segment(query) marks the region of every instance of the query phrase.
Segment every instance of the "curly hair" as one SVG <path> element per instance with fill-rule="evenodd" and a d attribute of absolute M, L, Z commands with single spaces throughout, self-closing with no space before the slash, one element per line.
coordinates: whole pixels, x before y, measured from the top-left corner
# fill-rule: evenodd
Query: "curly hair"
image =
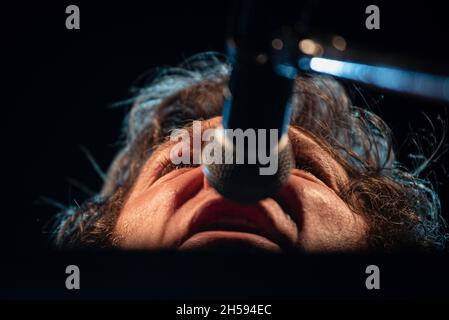
<path fill-rule="evenodd" d="M 355 213 L 363 215 L 368 222 L 369 228 L 367 243 L 371 249 L 387 251 L 399 248 L 442 249 L 447 239 L 446 224 L 441 216 L 439 199 L 429 180 L 423 179 L 397 162 L 393 146 L 390 129 L 382 119 L 368 110 L 353 106 L 344 89 L 334 78 L 313 74 L 302 74 L 296 78 L 291 98 L 293 110 L 291 124 L 310 135 L 344 167 L 350 178 L 350 183 L 343 188 L 339 195 Z M 151 155 L 156 146 L 165 140 L 173 129 L 188 125 L 194 120 L 207 119 L 221 114 L 231 68 L 225 57 L 216 53 L 203 53 L 187 60 L 178 67 L 158 69 L 136 92 L 134 98 L 123 103 L 131 103 L 132 107 L 125 121 L 123 146 L 110 167 L 103 187 L 99 194 L 88 200 L 80 207 L 70 208 L 58 214 L 54 234 L 56 244 L 63 247 L 113 247 L 112 234 L 115 223 L 145 160 Z"/>

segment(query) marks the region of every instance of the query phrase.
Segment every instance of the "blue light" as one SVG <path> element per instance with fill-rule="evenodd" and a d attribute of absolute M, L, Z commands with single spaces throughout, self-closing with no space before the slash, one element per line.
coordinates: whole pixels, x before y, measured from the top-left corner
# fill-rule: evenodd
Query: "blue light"
<path fill-rule="evenodd" d="M 449 77 L 440 76 L 386 67 L 380 66 L 375 66 L 335 60 L 323 58 L 314 57 L 306 60 L 302 59 L 298 63 L 301 69 L 306 70 L 309 68 L 314 71 L 329 74 L 334 76 L 356 81 L 381 88 L 440 100 L 449 101 Z"/>
<path fill-rule="evenodd" d="M 275 67 L 275 71 L 277 74 L 292 80 L 296 78 L 297 74 L 297 69 L 294 67 L 289 65 L 281 64 L 277 64 Z"/>

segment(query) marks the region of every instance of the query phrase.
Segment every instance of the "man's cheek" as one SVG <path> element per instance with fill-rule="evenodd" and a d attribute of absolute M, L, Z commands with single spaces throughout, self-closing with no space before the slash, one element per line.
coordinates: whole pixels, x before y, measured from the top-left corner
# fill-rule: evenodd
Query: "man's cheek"
<path fill-rule="evenodd" d="M 177 172 L 172 172 L 173 176 L 169 179 L 161 182 L 157 181 L 143 196 L 147 198 L 149 193 L 156 194 L 163 199 L 162 201 L 171 201 L 175 207 L 175 209 L 192 197 L 203 187 L 204 177 L 201 167 L 196 167 L 194 168 L 185 168 L 174 170 Z"/>
<path fill-rule="evenodd" d="M 173 201 L 170 201 L 170 192 L 162 192 L 152 194 L 147 194 L 136 199 L 131 203 L 127 203 L 121 212 L 114 230 L 115 237 L 118 239 L 118 246 L 128 248 L 158 248 L 162 239 L 163 231 L 164 231 L 169 217 L 173 211 Z"/>
<path fill-rule="evenodd" d="M 366 234 L 366 223 L 362 217 L 351 211 L 344 201 L 331 191 L 327 190 L 323 192 L 319 186 L 317 189 L 308 188 L 305 192 L 303 203 L 304 214 L 303 225 L 303 237 L 306 237 L 309 242 L 317 245 L 322 244 L 328 246 L 324 249 L 340 249 L 362 241 Z"/>

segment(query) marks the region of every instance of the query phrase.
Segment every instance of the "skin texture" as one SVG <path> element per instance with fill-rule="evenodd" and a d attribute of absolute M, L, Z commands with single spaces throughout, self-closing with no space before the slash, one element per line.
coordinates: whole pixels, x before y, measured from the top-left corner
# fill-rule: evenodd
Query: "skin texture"
<path fill-rule="evenodd" d="M 167 250 L 265 250 L 277 252 L 300 251 L 314 252 L 359 250 L 366 246 L 367 223 L 362 216 L 354 213 L 339 196 L 341 186 L 348 182 L 348 177 L 344 169 L 322 148 L 311 137 L 292 127 L 288 130 L 297 163 L 307 163 L 307 169 L 294 169 L 287 182 L 276 196 L 252 204 L 242 205 L 225 199 L 209 186 L 203 174 L 201 166 L 168 170 L 170 163 L 170 150 L 175 142 L 169 141 L 161 144 L 144 165 L 121 211 L 114 228 L 113 241 L 114 245 L 122 249 Z M 205 130 L 220 125 L 221 117 L 203 121 L 201 129 Z"/>

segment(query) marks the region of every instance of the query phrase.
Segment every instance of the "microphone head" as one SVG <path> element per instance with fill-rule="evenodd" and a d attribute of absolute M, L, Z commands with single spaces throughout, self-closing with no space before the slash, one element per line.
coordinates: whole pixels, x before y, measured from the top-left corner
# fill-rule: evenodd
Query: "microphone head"
<path fill-rule="evenodd" d="M 263 165 L 258 161 L 254 164 L 249 164 L 245 162 L 245 164 L 225 164 L 227 163 L 217 164 L 213 163 L 205 166 L 203 170 L 209 184 L 223 196 L 233 201 L 241 203 L 253 203 L 268 197 L 274 195 L 287 180 L 294 165 L 294 159 L 290 143 L 287 138 L 283 146 L 280 144 L 277 152 L 273 155 L 277 161 L 277 167 L 274 174 L 261 174 L 261 169 L 269 167 L 267 165 Z"/>
<path fill-rule="evenodd" d="M 226 198 L 243 203 L 255 202 L 273 195 L 287 180 L 294 165 L 294 161 L 287 133 L 291 112 L 289 100 L 293 85 L 294 72 L 286 73 L 285 68 L 295 70 L 296 61 L 290 57 L 289 45 L 286 41 L 284 50 L 274 48 L 272 42 L 286 24 L 285 14 L 296 16 L 293 11 L 289 11 L 282 7 L 282 15 L 277 14 L 276 6 L 268 5 L 259 1 L 239 1 L 235 3 L 240 9 L 235 15 L 231 25 L 230 41 L 228 41 L 228 54 L 233 66 L 229 82 L 231 96 L 226 99 L 223 108 L 223 129 L 228 130 L 276 130 L 276 146 L 267 144 L 268 140 L 273 144 L 271 137 L 267 140 L 263 138 L 255 144 L 240 149 L 245 161 L 224 161 L 205 165 L 203 171 L 210 185 Z M 239 155 L 235 153 L 236 147 L 233 139 L 224 136 L 218 147 L 225 151 L 230 150 L 229 155 L 235 160 Z M 270 148 L 259 148 L 259 142 L 266 143 L 262 145 Z M 221 156 L 223 160 L 229 160 L 227 153 L 225 157 Z M 276 169 L 271 168 L 274 160 Z M 259 153 L 263 156 L 259 160 Z M 264 151 L 270 151 L 269 155 Z"/>

